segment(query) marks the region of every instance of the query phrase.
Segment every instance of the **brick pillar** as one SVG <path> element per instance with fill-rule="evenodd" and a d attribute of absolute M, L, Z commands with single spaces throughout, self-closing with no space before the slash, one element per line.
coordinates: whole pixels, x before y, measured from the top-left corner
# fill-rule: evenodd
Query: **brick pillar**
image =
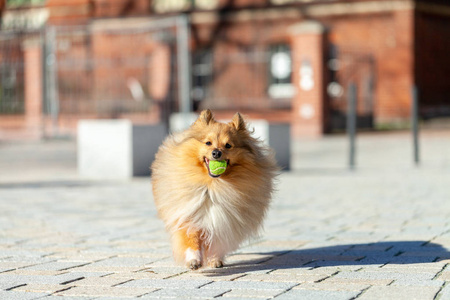
<path fill-rule="evenodd" d="M 38 137 L 42 134 L 43 108 L 42 89 L 42 51 L 41 44 L 39 39 L 31 39 L 25 41 L 23 45 L 24 51 L 24 90 L 25 116 L 26 126 L 28 130 L 33 136 Z"/>
<path fill-rule="evenodd" d="M 159 44 L 154 46 L 148 66 L 149 74 L 149 82 L 147 83 L 149 88 L 149 93 L 152 98 L 158 101 L 166 100 L 168 93 L 170 82 L 171 61 L 171 57 L 170 46 L 163 44 Z"/>
<path fill-rule="evenodd" d="M 326 100 L 325 89 L 324 54 L 324 34 L 325 30 L 324 26 L 315 21 L 306 21 L 293 25 L 290 29 L 292 41 L 293 73 L 292 80 L 297 89 L 297 94 L 293 97 L 292 112 L 292 133 L 294 137 L 315 137 L 322 136 L 326 130 L 327 116 L 327 111 L 325 105 Z"/>

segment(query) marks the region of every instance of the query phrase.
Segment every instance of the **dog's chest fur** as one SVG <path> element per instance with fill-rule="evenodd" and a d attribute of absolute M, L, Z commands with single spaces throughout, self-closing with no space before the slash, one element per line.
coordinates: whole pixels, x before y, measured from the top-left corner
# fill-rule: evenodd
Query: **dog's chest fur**
<path fill-rule="evenodd" d="M 256 225 L 252 225 L 250 219 L 245 217 L 245 208 L 248 204 L 245 203 L 248 199 L 243 198 L 241 194 L 223 180 L 221 180 L 218 184 L 212 187 L 204 187 L 198 190 L 194 198 L 196 208 L 192 215 L 192 219 L 195 225 L 202 231 L 207 241 L 220 240 L 230 242 L 234 240 L 239 244 L 244 239 L 248 236 L 253 234 L 252 229 Z"/>

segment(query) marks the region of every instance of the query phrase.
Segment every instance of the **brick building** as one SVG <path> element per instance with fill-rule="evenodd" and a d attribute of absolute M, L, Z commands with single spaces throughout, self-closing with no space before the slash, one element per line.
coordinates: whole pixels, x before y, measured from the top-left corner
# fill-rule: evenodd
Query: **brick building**
<path fill-rule="evenodd" d="M 188 14 L 191 36 L 192 88 L 191 97 L 195 109 L 212 108 L 225 118 L 237 109 L 255 118 L 262 117 L 276 121 L 291 122 L 293 136 L 314 136 L 344 128 L 348 87 L 352 82 L 357 86 L 358 104 L 358 123 L 360 127 L 375 128 L 394 124 L 402 126 L 408 121 L 411 107 L 411 87 L 417 85 L 420 92 L 420 112 L 423 117 L 450 116 L 450 60 L 450 4 L 444 0 L 210 0 L 185 0 L 46 0 L 42 6 L 49 12 L 45 23 L 55 25 L 79 25 L 124 27 L 130 24 L 181 14 Z M 164 59 L 158 59 L 158 71 L 151 76 L 152 71 L 115 70 L 114 76 L 124 82 L 131 76 L 141 83 L 149 97 L 172 101 L 171 110 L 177 110 L 177 100 L 167 96 L 154 94 L 170 93 L 170 88 L 157 88 L 168 84 L 168 78 L 175 69 L 170 61 L 172 48 L 160 40 L 149 42 L 137 34 L 138 43 L 105 35 L 91 35 L 91 40 L 82 42 L 80 47 L 90 46 L 95 57 L 108 57 L 113 60 L 124 55 L 153 57 L 157 50 Z M 98 81 L 96 89 L 90 95 L 102 95 L 113 90 L 110 86 L 100 87 L 112 73 L 109 69 L 98 69 L 88 74 L 86 85 Z M 64 73 L 59 69 L 59 75 L 64 83 Z"/>

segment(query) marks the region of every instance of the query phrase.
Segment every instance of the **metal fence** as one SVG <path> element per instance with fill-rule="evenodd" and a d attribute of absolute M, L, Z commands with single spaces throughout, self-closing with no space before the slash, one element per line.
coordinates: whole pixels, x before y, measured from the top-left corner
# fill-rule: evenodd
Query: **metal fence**
<path fill-rule="evenodd" d="M 105 20 L 82 26 L 68 27 L 47 27 L 45 31 L 44 45 L 45 59 L 45 113 L 53 119 L 52 126 L 72 126 L 79 118 L 130 118 L 138 122 L 167 122 L 168 115 L 174 111 L 185 109 L 185 95 L 189 95 L 188 83 L 182 81 L 190 76 L 189 65 L 176 60 L 179 56 L 185 56 L 187 39 L 182 35 L 186 33 L 187 23 L 177 17 L 158 20 L 135 20 L 127 22 L 120 20 Z"/>
<path fill-rule="evenodd" d="M 24 113 L 24 64 L 22 48 L 23 34 L 13 34 L 9 33 L 0 35 L 0 114 L 7 115 L 15 115 Z"/>

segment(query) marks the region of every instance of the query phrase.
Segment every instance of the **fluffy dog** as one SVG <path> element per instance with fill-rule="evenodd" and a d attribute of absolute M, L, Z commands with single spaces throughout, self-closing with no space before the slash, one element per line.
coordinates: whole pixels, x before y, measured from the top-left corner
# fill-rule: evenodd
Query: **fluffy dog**
<path fill-rule="evenodd" d="M 279 170 L 271 150 L 262 145 L 261 141 L 252 137 L 242 116 L 237 112 L 229 123 L 220 123 L 215 120 L 210 110 L 204 110 L 193 124 L 185 131 L 169 136 L 160 147 L 152 167 L 152 182 L 154 198 L 159 217 L 162 219 L 171 237 L 174 259 L 192 269 L 199 269 L 205 262 L 211 267 L 222 267 L 225 255 L 237 249 L 242 242 L 258 234 L 271 199 L 274 179 Z M 225 172 L 218 174 L 213 172 L 210 167 L 211 161 L 220 161 L 226 163 Z"/>

